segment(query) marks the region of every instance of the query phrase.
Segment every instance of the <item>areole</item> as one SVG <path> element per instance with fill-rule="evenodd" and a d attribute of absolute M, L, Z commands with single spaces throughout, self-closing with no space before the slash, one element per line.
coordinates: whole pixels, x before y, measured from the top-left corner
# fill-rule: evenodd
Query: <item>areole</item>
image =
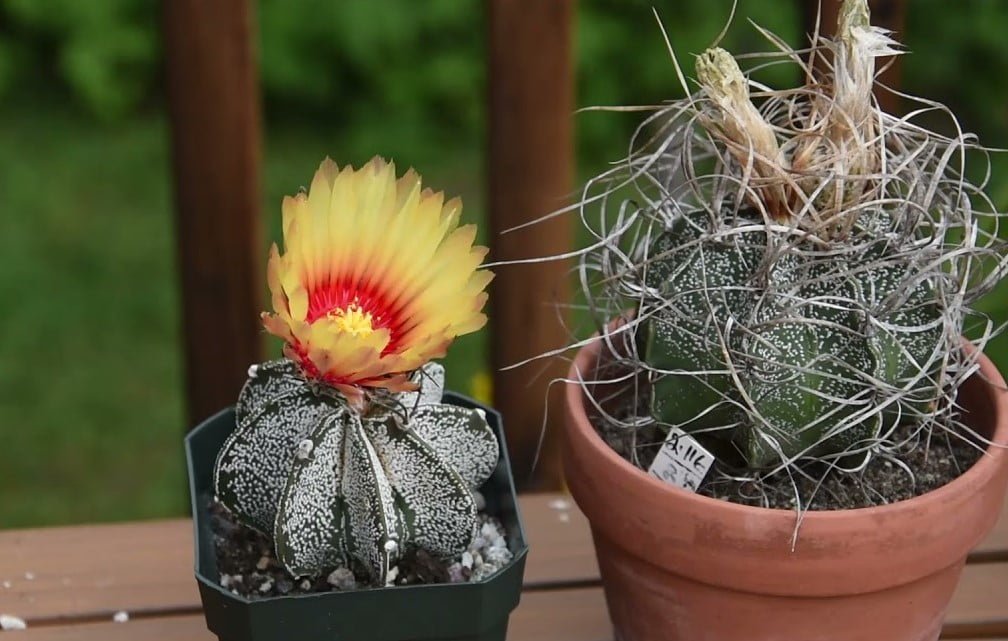
<path fill-rule="evenodd" d="M 980 368 L 959 390 L 959 400 L 970 424 L 996 444 L 966 473 L 939 489 L 916 498 L 886 506 L 842 511 L 806 513 L 792 549 L 796 514 L 791 511 L 749 507 L 701 496 L 666 484 L 628 463 L 602 440 L 586 415 L 582 385 L 568 384 L 566 392 L 565 472 L 572 494 L 591 523 L 611 617 L 621 640 L 750 641 L 785 639 L 789 641 L 922 641 L 936 639 L 948 604 L 969 550 L 993 527 L 1003 503 L 1008 476 L 1008 400 L 1003 379 L 991 361 L 981 355 Z M 579 351 L 568 379 L 589 381 L 602 354 L 601 340 Z"/>

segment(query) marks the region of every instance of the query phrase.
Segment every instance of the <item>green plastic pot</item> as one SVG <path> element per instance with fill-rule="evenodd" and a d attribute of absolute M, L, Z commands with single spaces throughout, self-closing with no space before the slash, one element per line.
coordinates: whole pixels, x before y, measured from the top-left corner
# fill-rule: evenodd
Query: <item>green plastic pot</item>
<path fill-rule="evenodd" d="M 217 454 L 228 435 L 236 428 L 233 407 L 222 411 L 195 428 L 185 439 L 195 538 L 195 572 L 208 628 L 222 641 L 437 641 L 505 641 L 509 615 L 520 599 L 527 544 L 520 517 L 500 414 L 460 395 L 446 391 L 444 401 L 459 406 L 484 409 L 500 444 L 501 456 L 494 473 L 480 489 L 486 499 L 486 511 L 502 520 L 513 559 L 506 567 L 483 581 L 471 583 L 404 586 L 302 595 L 291 595 L 251 600 L 234 594 L 220 585 L 208 507 L 212 493 L 212 473 Z"/>

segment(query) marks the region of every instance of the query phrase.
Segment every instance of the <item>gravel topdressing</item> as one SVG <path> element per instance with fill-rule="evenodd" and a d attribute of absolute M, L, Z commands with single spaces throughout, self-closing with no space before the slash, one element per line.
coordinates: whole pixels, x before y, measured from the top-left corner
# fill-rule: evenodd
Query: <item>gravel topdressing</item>
<path fill-rule="evenodd" d="M 316 577 L 292 577 L 275 558 L 272 543 L 267 536 L 238 522 L 226 508 L 214 500 L 209 506 L 220 584 L 234 593 L 250 599 L 368 588 L 374 587 L 361 572 L 345 567 L 333 567 Z M 447 560 L 438 559 L 421 549 L 408 550 L 391 574 L 393 585 L 411 585 L 476 581 L 486 578 L 505 566 L 512 558 L 505 536 L 505 529 L 496 518 L 480 513 L 478 533 L 468 549 L 455 559 Z"/>

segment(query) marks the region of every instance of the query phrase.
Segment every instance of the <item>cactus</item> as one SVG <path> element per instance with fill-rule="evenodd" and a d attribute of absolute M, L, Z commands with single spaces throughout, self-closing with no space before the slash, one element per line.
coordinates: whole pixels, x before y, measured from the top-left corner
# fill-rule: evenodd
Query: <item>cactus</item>
<path fill-rule="evenodd" d="M 498 460 L 498 442 L 481 411 L 441 403 L 445 369 L 430 362 L 414 376 L 421 389 L 377 397 L 365 412 L 357 412 L 340 394 L 305 379 L 292 361 L 280 359 L 253 367 L 236 405 L 237 428 L 222 447 L 215 469 L 214 482 L 218 499 L 246 524 L 273 537 L 278 558 L 293 576 L 315 575 L 337 566 L 362 567 L 375 585 L 384 585 L 400 556 L 413 545 L 440 557 L 449 558 L 462 553 L 475 536 L 477 506 L 472 492 L 489 477 Z"/>
<path fill-rule="evenodd" d="M 969 183 L 955 158 L 980 148 L 970 136 L 947 138 L 882 112 L 872 98 L 876 58 L 900 53 L 888 32 L 870 25 L 867 0 L 844 0 L 835 39 L 815 36 L 812 59 L 828 60 L 831 71 L 824 77 L 769 33 L 785 59 L 801 65 L 809 84 L 793 90 L 760 89 L 759 98 L 750 95 L 750 83 L 730 53 L 715 46 L 696 58 L 697 92 L 664 106 L 637 131 L 647 142 L 633 148 L 625 164 L 589 182 L 582 208 L 602 202 L 602 233 L 581 264 L 590 302 L 608 318 L 632 306 L 634 317 L 614 332 L 626 336 L 626 365 L 647 376 L 650 417 L 614 420 L 618 426 L 686 430 L 712 450 L 731 476 L 756 479 L 805 462 L 825 462 L 830 469 L 857 471 L 874 456 L 897 449 L 899 428 L 910 425 L 913 430 L 962 429 L 955 416 L 955 389 L 973 371 L 976 356 L 961 349 L 961 335 L 972 304 L 1006 272 L 1005 244 L 997 238 L 998 213 L 979 185 Z M 622 201 L 618 214 L 607 213 L 607 199 L 630 184 L 638 191 L 633 199 Z M 606 186 L 601 196 L 590 191 L 596 183 Z"/>
<path fill-rule="evenodd" d="M 945 348 L 942 320 L 932 283 L 912 283 L 912 274 L 901 274 L 885 260 L 893 254 L 884 240 L 865 240 L 841 262 L 798 246 L 767 264 L 762 254 L 767 246 L 766 231 L 741 232 L 729 243 L 704 234 L 700 215 L 684 217 L 656 239 L 646 283 L 663 301 L 657 309 L 653 301 L 645 302 L 639 315 L 646 320 L 639 326 L 640 354 L 651 370 L 673 372 L 656 379 L 651 400 L 656 418 L 665 423 L 730 439 L 749 467 L 765 467 L 800 455 L 824 457 L 861 451 L 845 462 L 857 466 L 869 444 L 894 427 L 900 417 L 918 414 L 939 398 L 936 370 Z M 901 391 L 890 406 L 879 409 L 879 387 Z M 745 211 L 731 222 L 736 226 L 757 224 L 755 212 Z M 855 226 L 855 237 L 865 231 Z"/>
<path fill-rule="evenodd" d="M 236 429 L 220 449 L 213 480 L 218 500 L 243 522 L 273 539 L 278 559 L 293 576 L 314 576 L 337 566 L 350 568 L 376 586 L 389 584 L 397 560 L 418 548 L 444 560 L 462 553 L 474 538 L 478 522 L 475 492 L 497 465 L 500 447 L 482 412 L 442 403 L 444 369 L 431 360 L 442 357 L 456 336 L 479 330 L 487 321 L 483 308 L 492 274 L 479 268 L 488 248 L 473 245 L 476 226 L 459 224 L 461 201 L 423 187 L 421 177 L 412 168 L 397 178 L 394 164 L 376 157 L 358 169 L 324 159 L 307 190 L 282 200 L 284 253 L 274 243 L 266 270 L 274 311 L 261 314 L 264 329 L 283 340 L 286 359 L 253 366 L 236 404 Z"/>

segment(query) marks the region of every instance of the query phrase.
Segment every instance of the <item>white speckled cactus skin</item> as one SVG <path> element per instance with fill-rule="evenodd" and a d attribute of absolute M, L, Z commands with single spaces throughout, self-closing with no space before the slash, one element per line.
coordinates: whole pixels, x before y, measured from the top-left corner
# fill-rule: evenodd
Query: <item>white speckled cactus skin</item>
<path fill-rule="evenodd" d="M 766 468 L 795 457 L 831 458 L 858 451 L 844 462 L 855 467 L 865 459 L 868 445 L 902 419 L 922 413 L 942 396 L 937 369 L 947 340 L 934 280 L 920 280 L 909 263 L 880 260 L 893 251 L 885 238 L 874 239 L 858 225 L 841 259 L 797 247 L 776 257 L 768 249 L 766 230 L 742 232 L 730 240 L 707 233 L 706 213 L 686 216 L 655 240 L 646 284 L 657 297 L 645 298 L 638 314 L 643 320 L 638 329 L 639 353 L 652 371 L 669 373 L 655 378 L 652 405 L 656 417 L 664 423 L 732 443 L 749 468 Z M 745 211 L 729 223 L 741 228 L 747 221 Z M 891 403 L 880 404 L 888 393 Z"/>
<path fill-rule="evenodd" d="M 350 408 L 339 394 L 304 380 L 294 363 L 282 359 L 253 367 L 236 405 L 237 426 L 218 456 L 214 479 L 217 498 L 247 525 L 273 536 L 278 558 L 293 576 L 317 575 L 339 565 L 368 570 L 373 585 L 385 585 L 389 571 L 408 548 L 416 546 L 444 559 L 461 553 L 475 536 L 477 507 L 472 492 L 489 477 L 498 461 L 499 445 L 482 412 L 441 403 L 445 370 L 431 362 L 415 374 L 421 387 L 417 392 L 389 395 L 385 403 L 374 403 L 363 415 Z"/>

